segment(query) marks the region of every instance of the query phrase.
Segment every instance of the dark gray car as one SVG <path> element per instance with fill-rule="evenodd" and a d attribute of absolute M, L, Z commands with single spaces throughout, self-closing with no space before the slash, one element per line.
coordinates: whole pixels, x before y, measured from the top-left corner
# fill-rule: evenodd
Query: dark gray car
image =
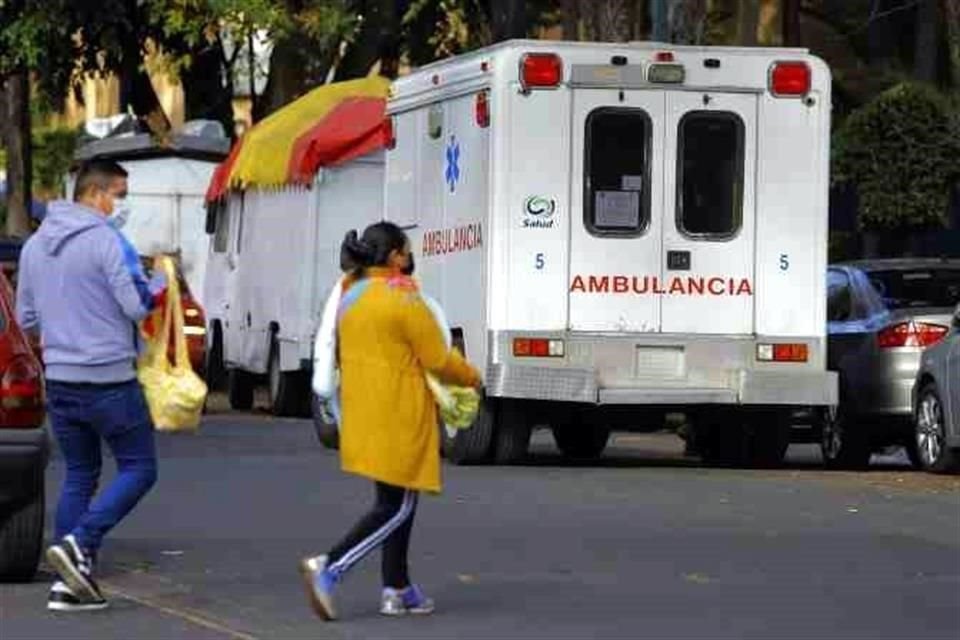
<path fill-rule="evenodd" d="M 825 463 L 831 468 L 865 468 L 873 452 L 895 445 L 904 446 L 914 465 L 921 465 L 913 429 L 913 390 L 923 351 L 943 339 L 948 333 L 954 307 L 960 299 L 960 259 L 894 259 L 853 262 L 831 265 L 828 271 L 828 368 L 839 372 L 840 404 L 823 422 L 821 443 Z"/>
<path fill-rule="evenodd" d="M 943 340 L 923 353 L 914 389 L 915 425 L 915 435 L 920 465 L 926 470 L 943 473 L 960 471 L 960 304 L 954 312 L 950 334 Z"/>

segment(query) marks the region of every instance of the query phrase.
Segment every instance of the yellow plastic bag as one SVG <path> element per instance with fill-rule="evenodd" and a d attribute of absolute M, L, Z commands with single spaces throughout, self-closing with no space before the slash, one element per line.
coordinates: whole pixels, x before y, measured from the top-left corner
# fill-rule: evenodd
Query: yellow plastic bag
<path fill-rule="evenodd" d="M 467 429 L 473 424 L 479 409 L 480 399 L 478 392 L 472 388 L 442 384 L 434 375 L 427 373 L 425 377 L 428 385 L 437 403 L 441 419 L 447 427 L 458 429 Z"/>
<path fill-rule="evenodd" d="M 158 256 L 154 262 L 154 268 L 163 270 L 168 282 L 165 310 L 159 326 L 152 337 L 142 332 L 148 346 L 138 362 L 138 378 L 143 388 L 153 423 L 157 431 L 194 431 L 198 428 L 208 389 L 204 382 L 193 370 L 189 361 L 187 342 L 184 330 L 184 314 L 178 280 L 172 259 L 167 256 Z M 172 365 L 168 358 L 169 342 L 172 331 L 175 342 L 175 356 Z"/>

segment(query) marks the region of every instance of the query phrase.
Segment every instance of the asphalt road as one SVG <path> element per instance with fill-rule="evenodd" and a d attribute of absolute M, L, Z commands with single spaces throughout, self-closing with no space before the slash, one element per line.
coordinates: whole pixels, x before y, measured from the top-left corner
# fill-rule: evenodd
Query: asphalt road
<path fill-rule="evenodd" d="M 437 599 L 438 613 L 430 618 L 382 619 L 377 615 L 379 558 L 370 558 L 343 585 L 337 597 L 343 620 L 329 625 L 316 620 L 307 605 L 295 566 L 302 554 L 322 552 L 367 506 L 373 492 L 366 481 L 339 473 L 336 454 L 319 449 L 308 422 L 253 415 L 210 415 L 197 436 L 160 435 L 162 463 L 158 487 L 111 537 L 103 552 L 102 581 L 113 603 L 109 610 L 91 614 L 50 614 L 44 609 L 49 573 L 28 585 L 0 585 L 0 639 L 322 638 L 923 638 L 960 638 L 960 478 L 917 474 L 891 458 L 867 474 L 822 472 L 814 448 L 793 446 L 788 469 L 773 471 L 706 469 L 682 457 L 680 441 L 666 434 L 619 436 L 600 465 L 564 466 L 547 435 L 537 436 L 529 465 L 506 468 L 445 468 L 445 494 L 422 500 L 413 539 L 413 576 Z M 54 497 L 63 466 L 55 459 L 49 474 L 48 495 Z"/>

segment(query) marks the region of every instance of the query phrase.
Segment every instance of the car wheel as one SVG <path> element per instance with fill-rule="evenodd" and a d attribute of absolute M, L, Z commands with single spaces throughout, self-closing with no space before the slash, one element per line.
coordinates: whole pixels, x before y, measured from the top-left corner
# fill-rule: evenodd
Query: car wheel
<path fill-rule="evenodd" d="M 6 517 L 0 524 L 0 581 L 30 581 L 36 573 L 41 554 L 44 529 L 45 496 L 42 487 L 29 503 L 21 506 Z"/>
<path fill-rule="evenodd" d="M 254 399 L 254 382 L 253 377 L 249 372 L 234 368 L 228 370 L 228 397 L 229 403 L 232 409 L 240 411 L 248 411 L 252 408 Z"/>
<path fill-rule="evenodd" d="M 937 473 L 947 473 L 960 471 L 960 451 L 947 447 L 945 431 L 946 427 L 943 405 L 935 385 L 930 383 L 925 385 L 918 396 L 915 429 L 916 448 L 920 465 L 925 470 Z"/>
<path fill-rule="evenodd" d="M 318 438 L 321 443 L 325 448 L 335 450 L 339 449 L 339 429 L 337 424 L 329 419 L 333 416 L 328 416 L 326 412 L 322 410 L 322 405 L 320 400 L 315 393 L 311 393 L 312 403 L 312 415 L 314 427 Z"/>
<path fill-rule="evenodd" d="M 493 398 L 483 397 L 475 422 L 467 429 L 454 429 L 441 424 L 442 453 L 449 461 L 457 465 L 472 465 L 489 463 L 493 454 L 494 436 L 497 424 L 499 411 L 498 401 Z"/>
<path fill-rule="evenodd" d="M 824 464 L 828 469 L 845 470 L 861 470 L 868 468 L 872 450 L 864 428 L 854 421 L 838 406 L 824 407 L 820 412 L 821 451 Z"/>

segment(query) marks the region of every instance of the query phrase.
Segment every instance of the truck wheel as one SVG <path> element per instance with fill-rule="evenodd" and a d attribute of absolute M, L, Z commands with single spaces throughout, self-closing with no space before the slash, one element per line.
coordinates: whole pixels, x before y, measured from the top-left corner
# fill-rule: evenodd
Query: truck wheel
<path fill-rule="evenodd" d="M 599 458 L 607 446 L 610 434 L 610 428 L 606 426 L 572 422 L 571 423 L 555 425 L 552 429 L 554 441 L 564 456 L 569 459 L 579 461 L 590 461 Z"/>
<path fill-rule="evenodd" d="M 308 379 L 303 371 L 281 371 L 279 348 L 275 340 L 271 346 L 268 379 L 269 398 L 272 412 L 275 416 L 284 417 L 307 417 L 310 413 L 310 407 L 304 405 L 309 401 L 308 390 Z"/>
<path fill-rule="evenodd" d="M 503 400 L 501 404 L 498 425 L 494 437 L 494 463 L 499 464 L 515 464 L 523 461 L 527 457 L 531 435 L 531 426 L 528 415 L 519 401 L 511 400 Z"/>
<path fill-rule="evenodd" d="M 232 409 L 240 411 L 248 411 L 253 407 L 254 393 L 254 382 L 253 377 L 249 372 L 234 368 L 228 370 L 227 382 L 228 390 L 228 400 Z"/>
<path fill-rule="evenodd" d="M 211 339 L 209 347 L 206 351 L 205 355 L 204 374 L 205 380 L 210 390 L 221 390 L 224 379 L 224 373 L 222 331 L 219 323 L 215 323 L 212 327 L 211 332 Z"/>
<path fill-rule="evenodd" d="M 499 409 L 498 402 L 485 396 L 482 401 L 477 417 L 472 426 L 467 429 L 452 429 L 441 425 L 442 449 L 444 456 L 451 462 L 457 465 L 469 465 L 484 464 L 489 462 L 493 453 L 493 440 L 498 418 Z"/>
<path fill-rule="evenodd" d="M 750 466 L 761 468 L 774 468 L 782 465 L 790 443 L 791 413 L 777 411 L 757 414 L 749 417 L 747 427 L 747 461 Z"/>
<path fill-rule="evenodd" d="M 943 404 L 935 384 L 927 383 L 918 394 L 917 417 L 915 428 L 915 445 L 921 468 L 936 473 L 950 473 L 960 471 L 960 450 L 949 448 L 946 441 L 946 425 Z"/>
<path fill-rule="evenodd" d="M 21 506 L 0 523 L 0 581 L 29 581 L 34 577 L 40 559 L 43 537 L 45 498 L 42 486 L 30 502 Z"/>
<path fill-rule="evenodd" d="M 337 424 L 327 420 L 321 408 L 321 403 L 316 394 L 311 393 L 312 417 L 315 430 L 318 438 L 320 442 L 325 448 L 335 450 L 339 449 L 339 429 Z"/>
<path fill-rule="evenodd" d="M 823 408 L 820 412 L 819 423 L 821 434 L 821 451 L 825 468 L 837 470 L 862 470 L 868 468 L 872 450 L 867 433 L 863 426 L 855 421 L 839 406 Z"/>

